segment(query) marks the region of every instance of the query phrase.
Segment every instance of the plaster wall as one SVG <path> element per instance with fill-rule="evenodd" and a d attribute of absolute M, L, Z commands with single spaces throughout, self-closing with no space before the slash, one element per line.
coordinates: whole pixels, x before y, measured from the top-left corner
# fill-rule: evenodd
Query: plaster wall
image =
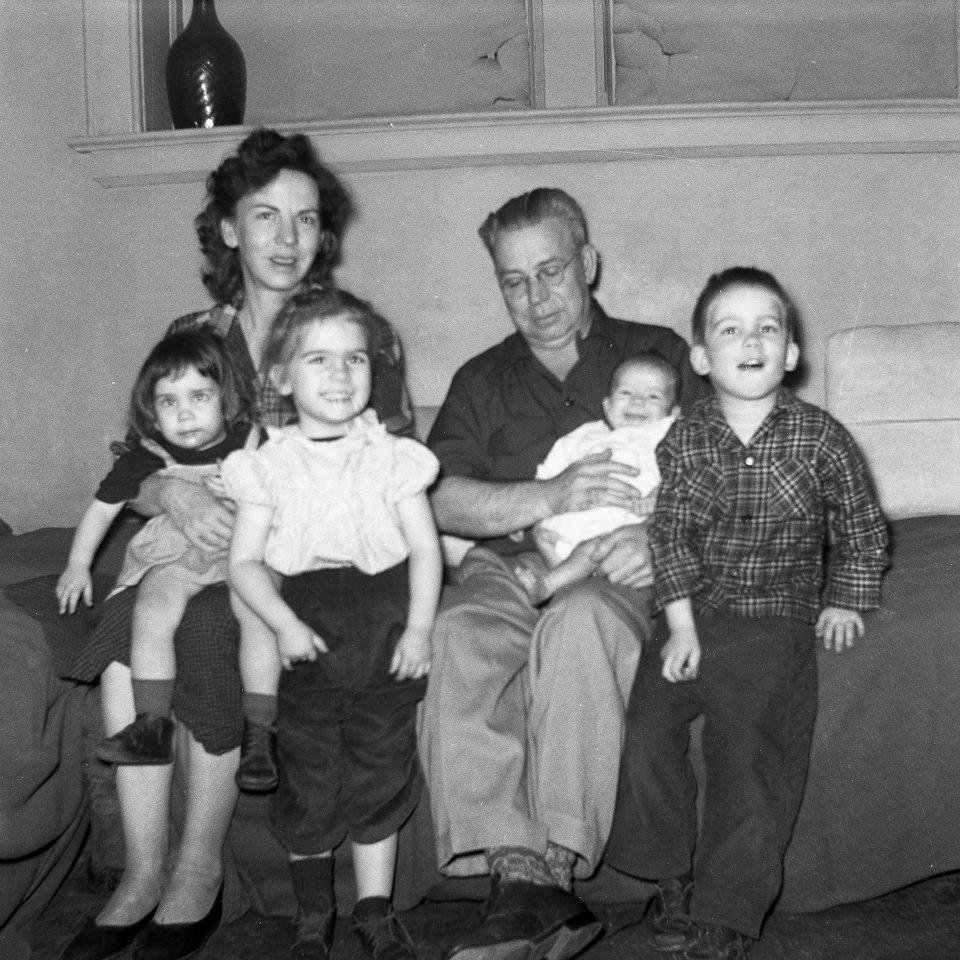
<path fill-rule="evenodd" d="M 637 160 L 352 173 L 346 178 L 360 209 L 346 239 L 341 282 L 376 302 L 401 331 L 408 355 L 410 388 L 418 404 L 438 404 L 456 365 L 510 331 L 475 228 L 488 211 L 512 195 L 541 183 L 569 189 L 586 208 L 604 262 L 599 297 L 613 313 L 686 331 L 690 307 L 707 273 L 734 262 L 756 263 L 775 271 L 796 296 L 804 313 L 810 373 L 802 395 L 821 402 L 823 347 L 829 332 L 856 323 L 906 323 L 956 317 L 960 296 L 960 155 L 888 154 Z M 206 305 L 191 222 L 203 196 L 200 182 L 106 189 L 91 181 L 66 141 L 84 130 L 79 0 L 38 10 L 26 2 L 4 3 L 0 47 L 0 124 L 3 201 L 0 213 L 0 514 L 18 533 L 37 526 L 75 523 L 109 461 L 108 443 L 122 432 L 124 406 L 132 378 L 145 352 L 174 315 Z"/>
<path fill-rule="evenodd" d="M 620 0 L 613 0 L 611 23 L 616 71 L 615 104 L 830 100 L 913 97 L 954 97 L 957 92 L 957 3 L 953 0 Z"/>

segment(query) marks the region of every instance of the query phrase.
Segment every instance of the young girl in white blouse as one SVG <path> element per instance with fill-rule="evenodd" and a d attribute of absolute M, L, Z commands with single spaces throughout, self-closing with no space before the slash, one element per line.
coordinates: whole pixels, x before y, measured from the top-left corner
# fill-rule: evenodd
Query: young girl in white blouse
<path fill-rule="evenodd" d="M 299 914 L 291 956 L 327 957 L 332 941 L 335 914 L 333 849 L 347 837 L 351 843 L 358 900 L 352 917 L 363 950 L 381 960 L 409 960 L 417 955 L 413 944 L 390 908 L 398 829 L 415 807 L 423 785 L 415 738 L 416 707 L 424 692 L 430 664 L 430 635 L 439 597 L 442 567 L 439 541 L 425 490 L 437 476 L 438 462 L 422 444 L 388 434 L 368 405 L 388 325 L 367 304 L 342 291 L 311 288 L 293 297 L 275 320 L 264 352 L 263 369 L 296 410 L 297 423 L 269 433 L 260 449 L 235 452 L 223 464 L 223 478 L 238 506 L 229 562 L 231 583 L 240 604 L 247 604 L 274 630 L 277 647 L 262 651 L 268 670 L 271 657 L 281 668 L 278 692 L 277 754 L 281 780 L 271 808 L 272 825 L 289 855 Z"/>

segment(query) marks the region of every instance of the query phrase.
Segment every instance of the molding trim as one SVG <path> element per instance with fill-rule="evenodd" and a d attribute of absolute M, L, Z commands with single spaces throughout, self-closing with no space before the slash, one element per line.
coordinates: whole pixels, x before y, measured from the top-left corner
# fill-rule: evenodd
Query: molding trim
<path fill-rule="evenodd" d="M 376 172 L 467 167 L 695 158 L 890 153 L 960 153 L 960 100 L 903 100 L 897 101 L 737 104 L 666 107 L 591 108 L 404 117 L 380 119 L 275 124 L 283 132 L 306 132 L 316 144 L 322 158 L 339 172 Z M 170 131 L 78 138 L 68 143 L 81 157 L 89 176 L 105 188 L 172 183 L 199 183 L 253 128 L 223 127 L 210 130 Z"/>

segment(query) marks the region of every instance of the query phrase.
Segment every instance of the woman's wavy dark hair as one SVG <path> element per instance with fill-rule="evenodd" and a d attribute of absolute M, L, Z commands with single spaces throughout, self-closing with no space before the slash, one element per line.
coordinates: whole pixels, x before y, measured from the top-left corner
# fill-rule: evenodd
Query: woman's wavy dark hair
<path fill-rule="evenodd" d="M 320 160 L 310 140 L 303 134 L 283 135 L 274 130 L 263 128 L 253 131 L 239 146 L 235 154 L 228 157 L 206 178 L 207 203 L 195 220 L 196 233 L 209 268 L 203 272 L 203 282 L 218 303 L 238 303 L 244 287 L 239 251 L 224 244 L 221 232 L 221 220 L 235 216 L 238 202 L 244 197 L 266 186 L 283 170 L 302 172 L 314 180 L 318 188 L 321 237 L 318 253 L 305 279 L 309 283 L 326 284 L 339 258 L 340 242 L 345 227 L 354 210 L 350 196 L 338 179 Z"/>
<path fill-rule="evenodd" d="M 208 327 L 202 326 L 168 334 L 152 349 L 138 373 L 132 393 L 128 414 L 128 424 L 131 431 L 143 439 L 157 439 L 159 435 L 155 411 L 154 394 L 157 382 L 166 377 L 178 378 L 190 366 L 220 386 L 223 416 L 228 431 L 240 423 L 251 420 L 254 403 L 253 391 L 238 374 L 221 337 Z"/>
<path fill-rule="evenodd" d="M 310 324 L 340 317 L 353 321 L 363 329 L 370 358 L 372 384 L 371 405 L 376 406 L 378 375 L 386 367 L 396 364 L 397 343 L 395 334 L 389 322 L 372 308 L 370 304 L 344 290 L 316 285 L 298 292 L 287 301 L 273 322 L 264 346 L 261 368 L 262 374 L 278 387 L 286 375 L 287 367 L 300 345 L 305 331 Z"/>

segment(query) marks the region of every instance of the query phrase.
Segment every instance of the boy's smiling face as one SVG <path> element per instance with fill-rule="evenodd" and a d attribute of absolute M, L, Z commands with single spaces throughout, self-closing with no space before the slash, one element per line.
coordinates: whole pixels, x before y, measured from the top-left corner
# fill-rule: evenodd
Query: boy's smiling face
<path fill-rule="evenodd" d="M 708 375 L 719 400 L 750 401 L 772 400 L 786 372 L 794 370 L 799 360 L 799 348 L 788 331 L 783 303 L 774 293 L 761 286 L 737 285 L 719 293 L 711 304 L 707 313 L 704 342 L 691 348 L 691 363 L 697 374 Z"/>

